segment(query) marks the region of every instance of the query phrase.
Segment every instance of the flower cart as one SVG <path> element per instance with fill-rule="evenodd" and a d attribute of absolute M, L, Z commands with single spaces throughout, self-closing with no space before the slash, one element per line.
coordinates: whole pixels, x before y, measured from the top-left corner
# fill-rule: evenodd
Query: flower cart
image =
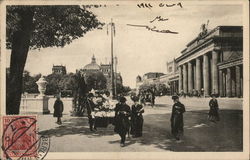
<path fill-rule="evenodd" d="M 95 115 L 94 113 L 95 119 L 95 127 L 102 127 L 106 128 L 109 124 L 113 124 L 115 115 L 115 113 L 114 109 L 117 102 L 115 101 L 109 100 L 102 98 L 97 98 L 95 104 L 96 102 L 97 106 L 95 109 Z"/>

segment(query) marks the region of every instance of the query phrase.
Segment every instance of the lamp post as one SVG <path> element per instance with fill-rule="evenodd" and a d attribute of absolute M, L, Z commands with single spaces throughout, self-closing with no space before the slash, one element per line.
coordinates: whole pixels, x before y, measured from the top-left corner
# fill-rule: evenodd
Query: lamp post
<path fill-rule="evenodd" d="M 113 38 L 115 34 L 115 24 L 114 24 L 112 19 L 111 18 L 111 22 L 107 24 L 107 35 L 108 33 L 109 27 L 110 25 L 111 35 L 111 95 L 113 99 L 115 97 L 114 86 L 114 68 L 113 63 L 114 65 L 113 50 Z"/>

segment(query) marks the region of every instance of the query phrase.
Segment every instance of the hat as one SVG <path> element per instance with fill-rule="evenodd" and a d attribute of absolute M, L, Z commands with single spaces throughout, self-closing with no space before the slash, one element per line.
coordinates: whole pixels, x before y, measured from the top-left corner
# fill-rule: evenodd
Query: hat
<path fill-rule="evenodd" d="M 172 96 L 173 101 L 174 100 L 175 100 L 180 98 L 176 95 L 174 96 Z"/>
<path fill-rule="evenodd" d="M 137 96 L 132 96 L 131 98 L 134 102 L 138 102 L 139 101 L 139 97 Z"/>
<path fill-rule="evenodd" d="M 122 103 L 126 102 L 126 98 L 122 96 L 123 97 L 120 97 L 119 101 Z"/>
<path fill-rule="evenodd" d="M 94 97 L 94 94 L 93 93 L 89 93 L 88 95 L 89 99 L 90 97 Z"/>

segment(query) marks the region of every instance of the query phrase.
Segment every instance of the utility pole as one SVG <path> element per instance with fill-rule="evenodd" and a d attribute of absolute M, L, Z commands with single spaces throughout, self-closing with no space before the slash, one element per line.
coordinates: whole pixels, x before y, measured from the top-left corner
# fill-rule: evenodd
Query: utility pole
<path fill-rule="evenodd" d="M 118 60 L 117 62 L 117 58 L 116 55 L 114 59 L 115 63 L 114 61 L 115 65 L 115 73 L 114 71 L 115 75 L 114 78 L 115 82 L 114 80 L 115 85 L 114 86 L 115 96 L 117 96 L 117 66 Z"/>
<path fill-rule="evenodd" d="M 113 50 L 113 38 L 115 34 L 115 23 L 114 25 L 112 18 L 111 21 L 107 26 L 107 35 L 108 33 L 109 27 L 110 25 L 111 35 L 111 95 L 113 99 L 116 95 L 115 96 L 114 85 L 114 68 L 113 64 L 114 65 Z"/>

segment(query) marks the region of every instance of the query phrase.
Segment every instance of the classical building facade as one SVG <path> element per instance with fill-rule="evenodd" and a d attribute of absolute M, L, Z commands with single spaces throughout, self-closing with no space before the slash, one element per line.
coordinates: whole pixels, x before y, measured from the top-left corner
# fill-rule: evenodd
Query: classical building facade
<path fill-rule="evenodd" d="M 110 90 L 111 90 L 112 86 L 111 81 L 111 64 L 102 64 L 102 62 L 99 66 L 96 62 L 96 59 L 94 55 L 93 56 L 91 60 L 91 63 L 88 64 L 83 67 L 84 68 L 80 70 L 83 74 L 87 72 L 102 72 L 105 77 L 107 81 L 107 89 Z M 120 73 L 115 73 L 114 71 L 114 83 L 116 82 L 117 84 L 122 85 L 123 83 L 122 77 Z"/>
<path fill-rule="evenodd" d="M 179 92 L 183 91 L 185 93 L 192 93 L 193 90 L 204 91 L 204 95 L 207 96 L 211 95 L 213 93 L 217 94 L 222 97 L 242 97 L 243 93 L 243 30 L 242 26 L 219 26 L 211 30 L 203 29 L 199 36 L 187 44 L 186 48 L 181 52 L 182 55 L 175 59 L 178 65 L 179 75 L 179 82 L 178 84 Z"/>
<path fill-rule="evenodd" d="M 67 73 L 66 70 L 66 66 L 60 65 L 53 65 L 52 69 L 52 73 L 55 74 L 61 74 L 65 75 Z"/>
<path fill-rule="evenodd" d="M 173 61 L 167 62 L 167 74 L 166 74 L 168 86 L 170 89 L 170 95 L 174 95 L 178 93 L 179 91 L 178 86 L 179 88 L 179 74 L 178 65 L 175 59 L 171 60 Z"/>

